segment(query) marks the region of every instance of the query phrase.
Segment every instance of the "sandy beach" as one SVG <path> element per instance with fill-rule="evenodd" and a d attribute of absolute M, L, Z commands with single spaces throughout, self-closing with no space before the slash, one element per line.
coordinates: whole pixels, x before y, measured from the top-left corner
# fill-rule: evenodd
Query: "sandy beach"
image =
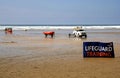
<path fill-rule="evenodd" d="M 70 32 L 70 30 L 55 30 L 55 37 L 53 38 L 44 38 L 44 35 L 41 33 L 44 31 L 38 31 L 40 30 L 34 31 L 16 31 L 11 35 L 6 35 L 5 36 L 4 31 L 0 31 L 3 34 L 0 34 L 0 78 L 119 78 L 120 76 L 120 33 L 118 29 L 114 29 L 110 30 L 110 29 L 101 30 L 97 30 L 93 29 L 95 30 L 86 30 L 86 31 L 88 35 L 87 39 L 72 38 L 68 38 L 68 32 Z M 83 58 L 83 42 L 87 42 L 88 41 L 96 41 L 109 42 L 113 42 L 114 46 L 115 58 Z"/>

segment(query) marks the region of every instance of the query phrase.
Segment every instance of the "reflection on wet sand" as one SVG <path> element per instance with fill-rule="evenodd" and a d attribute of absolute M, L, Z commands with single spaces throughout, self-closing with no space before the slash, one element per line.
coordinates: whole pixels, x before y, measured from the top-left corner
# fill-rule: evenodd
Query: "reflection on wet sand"
<path fill-rule="evenodd" d="M 105 33 L 99 32 L 99 34 L 95 32 L 89 33 L 87 39 L 73 38 L 69 38 L 65 35 L 62 33 L 57 35 L 57 31 L 55 38 L 44 38 L 44 36 L 36 35 L 34 37 L 33 33 L 32 36 L 29 34 L 23 35 L 18 32 L 19 34 L 14 34 L 10 36 L 6 35 L 0 35 L 0 78 L 81 78 L 107 78 L 119 78 L 120 76 L 119 71 L 120 73 L 120 51 L 119 53 L 120 50 L 119 45 L 120 47 L 120 42 L 119 40 L 120 34 L 116 33 L 110 34 L 112 32 L 108 33 L 109 32 Z M 96 41 L 111 42 L 111 40 L 114 44 L 115 54 L 115 58 L 83 58 L 83 42 L 85 42 L 86 41 Z"/>

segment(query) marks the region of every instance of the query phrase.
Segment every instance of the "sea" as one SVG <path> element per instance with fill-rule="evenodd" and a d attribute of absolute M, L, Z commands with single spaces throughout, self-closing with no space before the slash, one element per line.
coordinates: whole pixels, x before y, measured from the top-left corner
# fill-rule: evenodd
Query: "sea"
<path fill-rule="evenodd" d="M 37 25 L 32 24 L 34 25 L 30 24 L 0 24 L 0 30 L 4 30 L 6 28 L 12 28 L 14 30 L 49 30 L 53 29 L 57 30 L 64 29 L 72 29 L 76 27 L 82 27 L 84 29 L 120 29 L 120 24 L 80 24 L 78 25 L 79 24 L 75 25 L 71 24 L 73 25 L 46 25 L 48 24 L 40 25 L 37 24 Z"/>
<path fill-rule="evenodd" d="M 119 36 L 118 40 L 120 38 L 120 34 L 117 34 L 120 33 L 120 24 L 86 24 L 72 25 L 74 24 L 70 25 L 62 25 L 64 24 L 60 25 L 49 25 L 45 24 L 43 25 L 39 24 L 41 25 L 36 24 L 38 25 L 26 24 L 1 24 L 0 27 L 0 37 L 6 36 L 5 31 L 4 32 L 5 28 L 12 28 L 13 30 L 13 35 L 17 35 L 18 37 L 18 35 L 27 36 L 36 36 L 44 38 L 44 36 L 43 32 L 48 31 L 53 31 L 55 32 L 55 36 L 57 36 L 54 38 L 68 38 L 68 34 L 73 32 L 73 29 L 76 27 L 82 27 L 86 32 L 88 36 L 88 38 L 93 38 L 94 36 L 94 38 L 98 37 L 96 38 L 103 36 L 101 37 L 106 37 L 106 35 L 109 39 L 109 37 L 117 38 Z M 102 34 L 104 33 L 118 33 L 116 34 L 118 35 L 110 34 L 109 35 L 107 34 Z"/>

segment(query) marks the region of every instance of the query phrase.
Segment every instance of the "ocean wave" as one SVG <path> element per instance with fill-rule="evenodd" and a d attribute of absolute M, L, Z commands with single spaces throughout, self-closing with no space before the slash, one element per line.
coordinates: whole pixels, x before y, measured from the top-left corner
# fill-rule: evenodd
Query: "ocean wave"
<path fill-rule="evenodd" d="M 49 30 L 54 29 L 58 30 L 61 29 L 73 29 L 78 26 L 1 26 L 0 25 L 0 30 L 4 30 L 6 28 L 12 28 L 14 30 L 48 30 L 51 29 Z M 82 27 L 84 29 L 120 29 L 120 26 L 116 25 L 118 26 L 80 26 L 78 27 Z"/>

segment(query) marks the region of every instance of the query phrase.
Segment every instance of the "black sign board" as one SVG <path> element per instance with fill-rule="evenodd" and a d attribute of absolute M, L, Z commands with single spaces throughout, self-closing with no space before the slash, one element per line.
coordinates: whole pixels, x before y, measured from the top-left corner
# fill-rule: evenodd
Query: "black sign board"
<path fill-rule="evenodd" d="M 114 58 L 115 54 L 114 56 L 114 51 L 113 42 L 106 43 L 102 42 L 83 42 L 83 56 L 86 57 L 107 57 Z"/>

